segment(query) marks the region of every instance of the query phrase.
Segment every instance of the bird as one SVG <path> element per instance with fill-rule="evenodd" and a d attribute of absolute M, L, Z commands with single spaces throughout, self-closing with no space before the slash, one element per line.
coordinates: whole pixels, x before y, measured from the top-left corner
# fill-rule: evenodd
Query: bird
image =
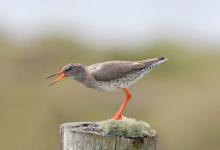
<path fill-rule="evenodd" d="M 140 61 L 128 61 L 116 60 L 97 63 L 90 65 L 86 66 L 79 63 L 74 63 L 76 64 L 71 63 L 66 65 L 58 72 L 54 74 L 47 77 L 46 79 L 57 76 L 57 78 L 48 86 L 51 86 L 60 81 L 66 78 L 78 81 L 78 82 L 87 87 L 99 91 L 112 91 L 122 89 L 125 94 L 125 98 L 121 106 L 117 112 L 112 119 L 117 120 L 122 120 L 122 115 L 126 107 L 132 96 L 131 92 L 127 88 L 142 78 L 148 73 L 162 64 L 166 62 L 169 59 L 165 57 L 156 57 L 158 58 L 147 59 Z"/>

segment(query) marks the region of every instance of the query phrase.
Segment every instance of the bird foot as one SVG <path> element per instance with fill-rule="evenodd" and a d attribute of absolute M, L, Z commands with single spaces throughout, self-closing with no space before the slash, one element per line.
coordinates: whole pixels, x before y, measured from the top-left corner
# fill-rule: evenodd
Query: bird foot
<path fill-rule="evenodd" d="M 122 120 L 122 114 L 120 113 L 116 113 L 114 117 L 111 119 L 118 120 Z"/>

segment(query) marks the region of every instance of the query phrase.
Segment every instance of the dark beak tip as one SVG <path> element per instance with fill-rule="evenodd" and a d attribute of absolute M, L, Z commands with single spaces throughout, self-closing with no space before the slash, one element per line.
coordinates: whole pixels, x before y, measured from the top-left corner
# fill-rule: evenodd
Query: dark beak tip
<path fill-rule="evenodd" d="M 44 79 L 48 79 L 56 75 L 51 75 L 47 77 Z"/>
<path fill-rule="evenodd" d="M 56 83 L 57 82 L 52 82 L 52 83 L 47 86 L 50 87 Z"/>
<path fill-rule="evenodd" d="M 49 84 L 48 87 L 50 87 L 54 84 Z"/>

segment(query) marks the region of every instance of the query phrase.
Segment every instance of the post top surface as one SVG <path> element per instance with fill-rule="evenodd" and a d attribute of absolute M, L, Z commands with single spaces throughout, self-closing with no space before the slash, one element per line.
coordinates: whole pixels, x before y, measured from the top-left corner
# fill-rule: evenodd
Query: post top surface
<path fill-rule="evenodd" d="M 148 123 L 141 121 L 136 121 L 135 119 L 127 118 L 126 118 L 121 121 L 109 120 L 108 120 L 97 122 L 73 122 L 65 123 L 60 126 L 60 132 L 62 133 L 65 131 L 63 130 L 68 130 L 71 132 L 77 132 L 88 133 L 103 136 L 121 136 L 127 138 L 134 138 L 153 137 L 157 137 L 157 132 L 153 129 L 152 129 Z"/>

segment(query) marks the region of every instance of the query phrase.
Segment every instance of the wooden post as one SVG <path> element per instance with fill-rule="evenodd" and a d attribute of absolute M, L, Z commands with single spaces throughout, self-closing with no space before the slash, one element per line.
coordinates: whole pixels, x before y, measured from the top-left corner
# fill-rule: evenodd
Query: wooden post
<path fill-rule="evenodd" d="M 104 135 L 103 133 L 97 132 L 95 128 L 99 125 L 95 122 L 74 122 L 72 123 L 68 123 L 62 124 L 60 128 L 61 138 L 61 149 L 64 150 L 156 150 L 157 134 L 155 130 L 151 129 L 150 131 L 150 135 L 143 137 L 131 138 L 127 137 L 117 136 Z"/>

